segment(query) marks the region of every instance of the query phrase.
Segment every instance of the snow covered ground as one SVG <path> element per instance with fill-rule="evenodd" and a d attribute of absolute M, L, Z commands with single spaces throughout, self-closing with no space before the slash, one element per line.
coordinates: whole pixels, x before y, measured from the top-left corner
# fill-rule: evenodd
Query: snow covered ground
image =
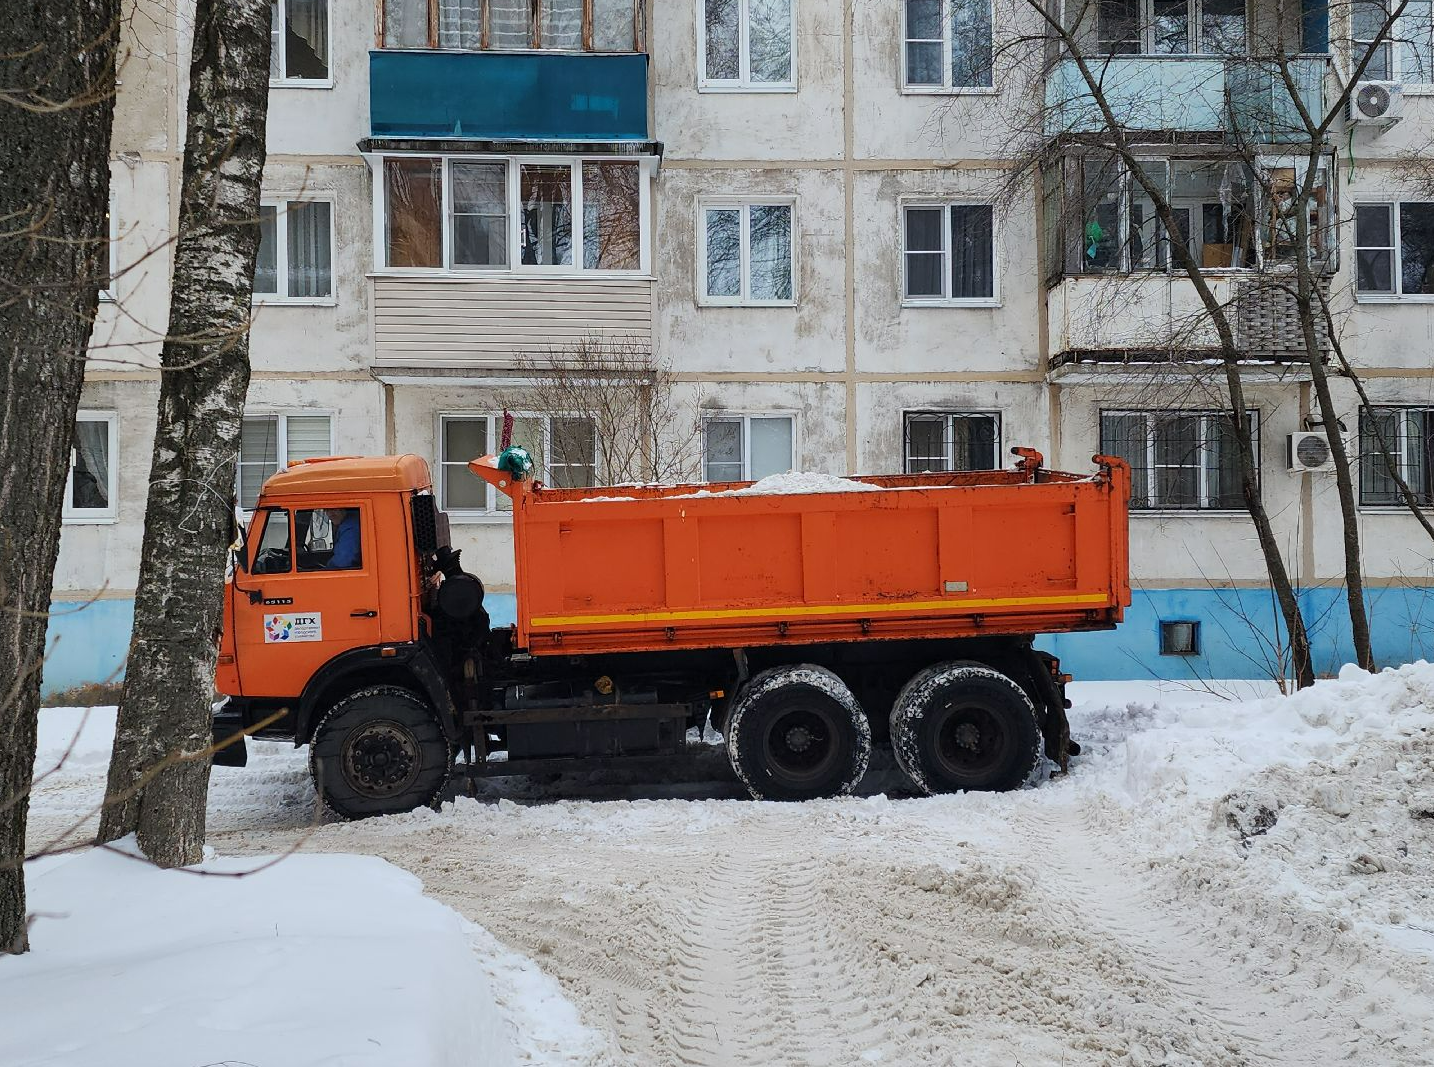
<path fill-rule="evenodd" d="M 444 944 L 421 983 L 438 982 L 521 1063 L 602 1065 L 729 1064 L 1069 1065 L 1430 1064 L 1434 1045 L 1434 666 L 1418 665 L 1372 677 L 1353 671 L 1290 699 L 1115 682 L 1074 688 L 1073 734 L 1087 747 L 1069 777 L 1013 794 L 916 798 L 902 793 L 889 759 L 874 759 L 861 797 L 799 805 L 748 802 L 715 753 L 699 753 L 656 785 L 625 775 L 502 782 L 438 810 L 355 824 L 315 823 L 302 752 L 256 743 L 248 769 L 216 769 L 211 796 L 211 844 L 233 864 L 300 845 L 302 853 L 270 870 L 319 883 L 318 897 L 371 886 L 378 899 L 342 907 L 373 925 L 391 910 Z M 107 866 L 88 875 L 74 918 L 36 924 L 37 951 L 19 966 L 57 969 L 43 996 L 0 964 L 0 1015 L 56 1004 L 69 1011 L 42 1063 L 98 1063 L 59 1046 L 80 1040 L 92 1007 L 154 966 L 162 977 L 189 951 L 218 952 L 219 931 L 177 923 L 161 963 L 119 928 L 138 902 L 124 880 L 163 877 L 254 896 L 253 925 L 223 960 L 234 972 L 211 998 L 264 1001 L 261 917 L 276 907 L 261 882 L 119 872 Z M 64 767 L 39 782 L 31 822 L 36 841 L 51 840 L 83 817 L 103 786 L 105 717 L 99 716 Z M 410 881 L 371 860 L 318 857 L 316 852 L 377 855 L 418 875 L 428 893 L 473 923 L 462 932 L 477 969 L 451 957 L 453 917 L 416 909 Z M 392 1031 L 453 1023 L 452 1000 L 432 1004 L 410 987 Z M 369 968 L 346 965 L 345 990 L 385 980 L 398 965 L 378 949 Z M 44 713 L 50 760 L 79 712 Z M 66 864 L 34 878 L 35 907 L 49 910 L 46 898 Z M 328 861 L 374 865 L 367 873 L 297 866 Z M 318 1062 L 287 1056 L 246 1059 L 257 1065 Z M 66 993 L 64 975 L 84 971 L 86 985 Z M 415 1054 L 371 1062 L 448 1063 Z M 361 1028 L 372 1012 L 361 1006 L 346 1022 Z M 219 1058 L 195 1043 L 195 1065 Z M 475 1051 L 467 1063 L 504 1063 Z"/>

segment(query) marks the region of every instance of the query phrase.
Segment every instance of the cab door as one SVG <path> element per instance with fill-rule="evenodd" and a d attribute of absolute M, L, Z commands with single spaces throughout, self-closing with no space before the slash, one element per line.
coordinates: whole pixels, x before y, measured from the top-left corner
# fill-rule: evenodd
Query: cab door
<path fill-rule="evenodd" d="M 323 505 L 262 509 L 251 526 L 249 572 L 237 576 L 234 592 L 235 649 L 242 693 L 247 697 L 298 697 L 314 673 L 334 657 L 350 649 L 380 644 L 379 587 L 372 511 L 367 503 L 327 503 Z M 353 566 L 334 568 L 334 528 L 341 524 L 315 517 L 323 511 L 357 515 L 359 558 Z"/>

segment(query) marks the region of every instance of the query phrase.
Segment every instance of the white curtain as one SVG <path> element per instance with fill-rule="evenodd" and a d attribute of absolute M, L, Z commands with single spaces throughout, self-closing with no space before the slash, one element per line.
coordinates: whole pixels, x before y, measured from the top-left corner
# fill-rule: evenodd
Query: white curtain
<path fill-rule="evenodd" d="M 292 297 L 329 297 L 332 293 L 332 275 L 330 221 L 331 205 L 325 202 L 305 203 L 289 203 L 287 214 L 288 228 L 288 295 Z"/>
<path fill-rule="evenodd" d="M 531 11 L 529 0 L 488 0 L 489 22 L 489 47 L 494 50 L 532 48 L 532 34 Z"/>
<path fill-rule="evenodd" d="M 329 33 L 327 0 L 286 0 L 287 30 L 285 35 L 286 57 L 286 75 L 290 78 L 322 80 L 329 76 Z"/>
<path fill-rule="evenodd" d="M 542 45 L 543 49 L 577 50 L 582 48 L 583 0 L 541 0 L 542 20 Z"/>
<path fill-rule="evenodd" d="M 76 423 L 75 440 L 76 461 L 72 484 L 72 506 L 79 508 L 108 508 L 109 502 L 109 422 L 94 420 L 83 420 Z"/>
<path fill-rule="evenodd" d="M 481 0 L 439 0 L 439 47 L 446 49 L 477 50 L 481 47 Z"/>

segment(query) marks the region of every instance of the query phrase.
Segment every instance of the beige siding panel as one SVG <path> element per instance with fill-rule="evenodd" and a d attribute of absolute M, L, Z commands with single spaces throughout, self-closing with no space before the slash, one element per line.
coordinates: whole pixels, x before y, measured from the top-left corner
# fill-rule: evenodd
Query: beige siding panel
<path fill-rule="evenodd" d="M 593 335 L 650 347 L 652 331 L 652 282 L 648 279 L 594 279 L 514 277 L 443 280 L 413 277 L 374 277 L 373 317 L 376 365 L 394 367 L 510 367 L 516 357 L 537 355 L 567 346 Z"/>

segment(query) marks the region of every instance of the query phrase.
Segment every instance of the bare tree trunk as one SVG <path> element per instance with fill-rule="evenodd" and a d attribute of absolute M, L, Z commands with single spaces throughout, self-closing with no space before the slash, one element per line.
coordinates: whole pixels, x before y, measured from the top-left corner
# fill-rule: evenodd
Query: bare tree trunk
<path fill-rule="evenodd" d="M 118 31 L 118 0 L 33 0 L 8 7 L 0 24 L 0 256 L 0 684 L 0 953 L 28 950 L 22 865 L 48 614 L 74 426 L 103 264 L 108 254 L 109 161 Z"/>
<path fill-rule="evenodd" d="M 168 336 L 162 352 L 163 374 L 133 632 L 99 839 L 105 842 L 137 830 L 139 846 L 151 860 L 165 867 L 197 863 L 203 851 L 211 735 L 211 703 L 227 548 L 232 539 L 234 484 L 242 410 L 249 380 L 248 332 L 259 231 L 257 224 L 265 149 L 270 41 L 270 0 L 198 0 L 191 65 L 186 144 Z"/>
<path fill-rule="evenodd" d="M 1350 619 L 1352 640 L 1356 661 L 1361 668 L 1372 672 L 1375 667 L 1363 582 L 1357 507 L 1348 454 L 1330 388 L 1327 369 L 1316 332 L 1316 300 L 1309 262 L 1309 214 L 1302 199 L 1296 203 L 1299 210 L 1296 222 L 1297 305 L 1308 362 L 1334 464 L 1341 514 L 1347 608 Z"/>

